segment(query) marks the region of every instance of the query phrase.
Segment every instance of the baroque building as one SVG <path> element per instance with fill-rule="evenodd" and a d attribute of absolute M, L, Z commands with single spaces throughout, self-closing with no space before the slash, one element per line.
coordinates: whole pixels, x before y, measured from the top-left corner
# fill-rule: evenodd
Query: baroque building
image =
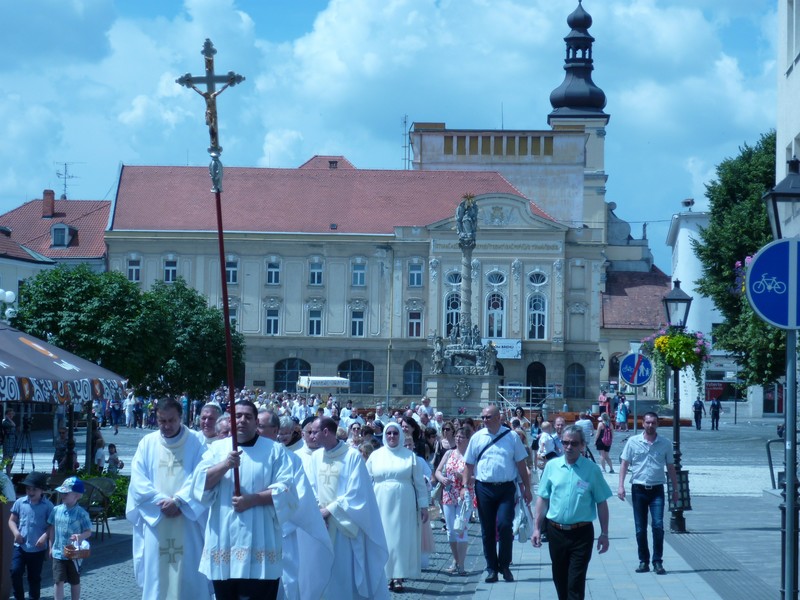
<path fill-rule="evenodd" d="M 465 193 L 476 196 L 477 238 L 471 262 L 471 321 L 497 348 L 499 382 L 536 388 L 526 399 L 540 400 L 550 393 L 574 409 L 588 407 L 634 338 L 648 334 L 660 324 L 660 298 L 669 289 L 668 278 L 653 266 L 646 236 L 634 240 L 629 225 L 614 215 L 615 205 L 605 200 L 604 139 L 609 116 L 604 112 L 605 95 L 593 82 L 591 18 L 580 5 L 569 17 L 564 82 L 551 95 L 550 129 L 517 131 L 449 130 L 444 124 L 416 123 L 410 132 L 414 170 L 361 170 L 341 156 L 316 156 L 297 169 L 226 168 L 223 201 L 226 252 L 224 268 L 234 326 L 247 337 L 245 384 L 270 390 L 293 390 L 299 375 L 344 376 L 351 380 L 350 394 L 362 403 L 408 404 L 423 395 L 432 370 L 433 340 L 450 336 L 460 320 L 462 257 L 455 228 L 455 210 Z M 213 205 L 206 168 L 123 166 L 106 236 L 110 268 L 124 272 L 146 290 L 156 280 L 171 282 L 181 277 L 220 307 L 220 272 Z"/>

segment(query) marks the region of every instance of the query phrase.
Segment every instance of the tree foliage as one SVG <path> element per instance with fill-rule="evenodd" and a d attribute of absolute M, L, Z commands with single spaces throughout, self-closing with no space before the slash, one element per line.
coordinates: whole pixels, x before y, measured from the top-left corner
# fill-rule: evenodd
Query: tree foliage
<path fill-rule="evenodd" d="M 771 230 L 762 198 L 763 194 L 775 185 L 775 131 L 763 134 L 755 146 L 743 145 L 737 157 L 725 159 L 716 168 L 716 179 L 706 186 L 706 195 L 710 203 L 709 226 L 700 232 L 700 240 L 693 240 L 693 248 L 702 266 L 703 277 L 696 283 L 696 288 L 702 295 L 711 299 L 724 317 L 724 322 L 714 329 L 714 346 L 733 353 L 741 368 L 740 376 L 747 385 L 772 383 L 785 372 L 785 333 L 762 321 L 752 310 L 743 291 L 742 268 L 746 258 L 752 256 L 763 246 L 772 241 Z"/>
<path fill-rule="evenodd" d="M 159 370 L 151 369 L 144 374 L 139 385 L 155 393 L 176 395 L 187 391 L 191 397 L 199 397 L 209 392 L 226 380 L 226 363 L 224 322 L 221 310 L 208 306 L 205 298 L 179 278 L 175 283 L 157 282 L 151 291 L 144 295 L 143 329 L 152 333 L 151 343 L 144 351 L 161 366 Z M 232 337 L 234 366 L 239 366 L 243 363 L 244 351 L 244 337 L 233 330 Z"/>
<path fill-rule="evenodd" d="M 193 397 L 205 395 L 226 380 L 226 365 L 224 322 L 221 310 L 208 306 L 206 299 L 182 280 L 169 284 L 158 282 L 151 291 L 143 293 L 120 272 L 98 273 L 83 265 L 72 268 L 63 266 L 41 273 L 25 282 L 21 290 L 18 314 L 13 322 L 16 327 L 128 378 L 138 392 L 156 395 L 188 393 Z M 240 367 L 243 361 L 244 342 L 243 335 L 233 332 L 234 364 Z"/>

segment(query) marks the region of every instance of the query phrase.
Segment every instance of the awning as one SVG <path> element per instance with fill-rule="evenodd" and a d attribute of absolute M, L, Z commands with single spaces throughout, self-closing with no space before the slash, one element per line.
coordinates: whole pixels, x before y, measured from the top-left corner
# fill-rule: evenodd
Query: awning
<path fill-rule="evenodd" d="M 296 387 L 308 390 L 319 388 L 326 388 L 349 389 L 350 383 L 349 379 L 340 377 L 303 376 L 300 376 Z"/>
<path fill-rule="evenodd" d="M 124 378 L 91 362 L 4 324 L 0 324 L 0 401 L 9 402 L 80 403 L 96 399 L 115 400 L 124 398 Z"/>

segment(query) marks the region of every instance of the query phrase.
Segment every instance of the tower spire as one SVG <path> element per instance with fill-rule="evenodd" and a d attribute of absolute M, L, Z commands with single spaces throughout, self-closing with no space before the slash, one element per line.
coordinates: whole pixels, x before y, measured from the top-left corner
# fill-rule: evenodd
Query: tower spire
<path fill-rule="evenodd" d="M 592 45 L 595 40 L 588 31 L 592 24 L 592 18 L 584 9 L 580 0 L 578 6 L 566 19 L 572 31 L 563 39 L 566 43 L 565 77 L 561 85 L 551 92 L 550 101 L 553 109 L 548 118 L 607 117 L 603 110 L 606 104 L 606 95 L 592 80 L 591 73 L 593 69 Z"/>

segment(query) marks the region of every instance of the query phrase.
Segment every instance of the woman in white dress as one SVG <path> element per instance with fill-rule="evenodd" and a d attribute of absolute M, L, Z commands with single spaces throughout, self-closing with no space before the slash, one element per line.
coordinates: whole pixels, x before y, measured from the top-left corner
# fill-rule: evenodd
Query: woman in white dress
<path fill-rule="evenodd" d="M 384 430 L 385 445 L 371 453 L 366 466 L 374 484 L 375 493 L 389 552 L 389 556 L 385 569 L 390 591 L 403 592 L 404 579 L 418 577 L 421 572 L 421 543 L 422 525 L 428 522 L 428 495 L 423 476 L 422 460 L 404 447 L 403 440 L 404 432 L 398 423 L 389 423 Z"/>

